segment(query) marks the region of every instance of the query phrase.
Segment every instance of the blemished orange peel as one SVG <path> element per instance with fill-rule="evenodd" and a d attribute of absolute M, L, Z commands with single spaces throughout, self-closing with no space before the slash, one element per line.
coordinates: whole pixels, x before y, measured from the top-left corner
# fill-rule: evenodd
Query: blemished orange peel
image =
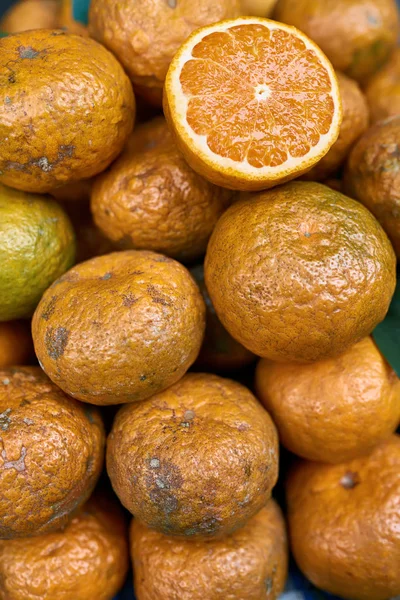
<path fill-rule="evenodd" d="M 305 173 L 325 155 L 338 137 L 342 118 L 340 93 L 336 76 L 332 65 L 316 44 L 296 28 L 264 18 L 242 17 L 220 22 L 195 31 L 180 48 L 172 61 L 166 79 L 164 91 L 164 112 L 170 126 L 175 133 L 178 145 L 192 168 L 215 184 L 234 189 L 252 191 L 270 188 Z"/>

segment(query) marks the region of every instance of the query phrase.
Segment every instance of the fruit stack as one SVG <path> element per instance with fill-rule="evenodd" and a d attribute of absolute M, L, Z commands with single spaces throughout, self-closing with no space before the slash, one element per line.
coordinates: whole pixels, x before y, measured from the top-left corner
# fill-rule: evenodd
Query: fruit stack
<path fill-rule="evenodd" d="M 88 26 L 73 21 L 70 1 L 20 0 L 2 20 L 0 47 L 0 600 L 111 600 L 122 587 L 132 563 L 136 600 L 275 600 L 285 590 L 289 547 L 299 568 L 314 585 L 331 594 L 355 600 L 388 600 L 400 595 L 400 438 L 395 432 L 400 422 L 400 381 L 370 335 L 386 315 L 396 287 L 396 257 L 400 252 L 400 61 L 396 46 L 399 24 L 395 0 L 202 0 L 91 0 Z"/>

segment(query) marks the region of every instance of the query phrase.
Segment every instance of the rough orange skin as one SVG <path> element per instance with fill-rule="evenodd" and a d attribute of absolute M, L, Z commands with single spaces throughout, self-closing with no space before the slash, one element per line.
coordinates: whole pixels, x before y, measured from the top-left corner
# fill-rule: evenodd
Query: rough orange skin
<path fill-rule="evenodd" d="M 291 547 L 298 565 L 309 579 L 317 586 L 335 595 L 352 600 L 386 600 L 400 595 L 400 547 L 399 524 L 400 488 L 400 437 L 394 434 L 390 439 L 375 449 L 369 456 L 335 465 L 328 465 L 303 461 L 298 463 L 291 474 L 287 483 L 288 516 Z"/>
<path fill-rule="evenodd" d="M 66 33 L 59 30 L 35 30 L 0 38 L 0 137 L 3 141 L 0 157 L 0 182 L 24 191 L 47 192 L 58 186 L 94 175 L 105 169 L 120 152 L 133 126 L 135 109 L 135 103 L 131 85 L 121 66 L 112 54 L 93 40 Z"/>
<path fill-rule="evenodd" d="M 0 597 L 9 600 L 64 600 L 68 598 L 75 600 L 111 600 L 123 584 L 128 568 L 128 548 L 125 519 L 118 504 L 102 498 L 92 498 L 72 520 L 60 531 L 27 539 L 0 541 Z"/>
<path fill-rule="evenodd" d="M 297 27 L 317 43 L 330 60 L 336 69 L 345 73 L 352 78 L 361 81 L 371 76 L 386 62 L 396 45 L 399 31 L 399 18 L 395 0 L 278 0 L 274 13 L 274 19 Z"/>
<path fill-rule="evenodd" d="M 24 364 L 33 354 L 32 338 L 30 332 L 29 324 L 23 321 L 11 321 L 7 322 L 0 322 L 0 368 L 16 365 Z"/>
<path fill-rule="evenodd" d="M 208 374 L 189 374 L 173 386 L 143 402 L 125 406 L 117 413 L 107 445 L 107 468 L 113 487 L 124 506 L 147 525 L 167 535 L 183 536 L 189 539 L 215 538 L 232 532 L 243 525 L 267 503 L 278 476 L 278 442 L 276 429 L 270 417 L 247 388 L 236 382 Z"/>
<path fill-rule="evenodd" d="M 117 4 L 112 0 L 92 0 L 89 13 L 89 34 L 102 43 L 116 55 L 124 66 L 132 81 L 136 92 L 161 107 L 163 83 L 170 63 L 178 48 L 194 30 L 203 26 L 226 19 L 240 16 L 239 0 L 203 0 L 200 4 L 195 0 L 143 0 L 136 2 L 121 0 Z"/>
<path fill-rule="evenodd" d="M 153 531 L 136 519 L 132 520 L 130 542 L 134 573 L 134 583 L 137 600 L 219 600 L 272 600 L 278 598 L 284 588 L 287 575 L 288 554 L 285 523 L 280 509 L 274 501 L 270 500 L 264 508 L 247 522 L 245 526 L 222 540 L 212 540 L 205 542 L 197 542 L 175 539 Z"/>
<path fill-rule="evenodd" d="M 227 206 L 232 193 L 209 183 L 189 167 L 177 147 L 164 119 L 160 117 L 138 127 L 130 138 L 127 148 L 110 169 L 95 180 L 91 198 L 91 206 L 95 222 L 108 238 L 126 248 L 148 249 L 160 252 L 182 261 L 188 261 L 201 257 L 205 252 L 208 240 L 217 221 Z"/>
<path fill-rule="evenodd" d="M 369 80 L 365 92 L 369 106 L 372 123 L 400 114 L 400 50 L 396 49 L 393 53 L 391 58 L 385 66 L 379 70 L 377 74 Z"/>
<path fill-rule="evenodd" d="M 204 269 L 202 264 L 191 268 L 190 271 L 198 284 L 206 305 L 206 326 L 205 337 L 195 366 L 218 371 L 227 371 L 236 369 L 250 365 L 256 358 L 254 354 L 248 350 L 233 338 L 223 326 L 217 315 L 207 291 L 204 279 Z"/>
<path fill-rule="evenodd" d="M 244 197 L 225 212 L 219 221 L 210 239 L 205 262 L 205 282 L 218 317 L 232 336 L 255 354 L 273 360 L 287 362 L 310 362 L 338 355 L 371 332 L 386 314 L 395 288 L 395 255 L 386 235 L 371 213 L 359 203 L 321 184 L 308 182 L 294 182 L 269 191 Z"/>
<path fill-rule="evenodd" d="M 276 363 L 263 359 L 258 363 L 255 382 L 257 395 L 272 416 L 277 426 L 282 444 L 292 452 L 306 459 L 331 463 L 339 463 L 367 453 L 393 433 L 400 421 L 400 383 L 395 373 L 386 362 L 370 337 L 366 337 L 337 358 L 324 360 L 308 365 L 289 363 Z"/>
<path fill-rule="evenodd" d="M 360 136 L 365 132 L 368 127 L 369 121 L 369 109 L 364 95 L 360 89 L 357 83 L 341 73 L 337 73 L 342 102 L 342 108 L 343 118 L 338 139 L 334 144 L 329 151 L 303 178 L 310 181 L 322 181 L 336 172 L 347 158 L 351 148 Z"/>
<path fill-rule="evenodd" d="M 102 468 L 105 437 L 103 424 L 99 414 L 91 407 L 84 406 L 67 396 L 49 380 L 39 367 L 16 367 L 0 370 L 0 539 L 9 539 L 17 537 L 28 537 L 54 531 L 66 525 L 72 513 L 80 507 L 91 494 Z"/>
<path fill-rule="evenodd" d="M 348 159 L 344 182 L 346 193 L 359 200 L 373 213 L 387 233 L 394 247 L 397 256 L 400 257 L 400 199 L 398 190 L 400 185 L 400 115 L 375 124 L 363 135 L 353 149 Z"/>
<path fill-rule="evenodd" d="M 33 317 L 32 330 L 36 354 L 48 376 L 67 393 L 81 400 L 96 404 L 117 404 L 142 400 L 164 389 L 179 380 L 195 360 L 199 352 L 205 329 L 205 306 L 198 288 L 187 270 L 177 262 L 162 255 L 150 252 L 133 250 L 113 253 L 91 259 L 72 268 L 46 291 Z"/>
<path fill-rule="evenodd" d="M 11 33 L 34 29 L 48 28 L 52 29 L 58 26 L 58 16 L 59 4 L 58 0 L 19 0 L 9 9 L 0 21 L 0 31 Z"/>

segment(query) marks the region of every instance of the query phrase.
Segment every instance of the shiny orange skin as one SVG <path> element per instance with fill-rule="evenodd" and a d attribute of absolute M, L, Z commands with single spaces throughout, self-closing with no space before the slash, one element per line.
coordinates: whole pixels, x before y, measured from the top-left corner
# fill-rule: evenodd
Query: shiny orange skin
<path fill-rule="evenodd" d="M 199 290 L 189 273 L 180 263 L 156 253 L 132 250 L 113 253 L 91 259 L 72 268 L 46 291 L 33 317 L 32 330 L 36 354 L 48 376 L 69 395 L 94 404 L 117 404 L 142 400 L 178 381 L 195 360 L 200 350 L 205 328 L 205 307 Z"/>
<path fill-rule="evenodd" d="M 367 337 L 336 358 L 323 360 L 309 365 L 301 365 L 293 363 L 276 363 L 263 359 L 258 363 L 255 382 L 257 395 L 274 419 L 283 445 L 292 452 L 307 459 L 329 463 L 339 463 L 367 453 L 393 433 L 400 421 L 400 380 L 384 359 L 371 338 Z"/>
<path fill-rule="evenodd" d="M 297 463 L 287 482 L 288 523 L 292 550 L 297 563 L 305 575 L 317 586 L 335 595 L 352 600 L 385 600 L 400 595 L 400 547 L 399 524 L 400 488 L 400 437 L 395 435 L 375 449 L 370 455 L 336 465 L 328 465 L 304 461 Z"/>
<path fill-rule="evenodd" d="M 48 28 L 52 29 L 58 26 L 58 18 L 59 4 L 58 0 L 20 0 L 13 4 L 0 21 L 0 31 L 11 33 L 34 29 Z"/>
<path fill-rule="evenodd" d="M 109 239 L 125 248 L 145 249 L 160 252 L 184 262 L 196 259 L 204 255 L 208 240 L 218 219 L 226 208 L 232 193 L 208 182 L 189 167 L 178 149 L 164 118 L 158 117 L 152 121 L 139 126 L 130 138 L 126 149 L 108 171 L 97 178 L 92 188 L 91 205 L 95 223 Z"/>
<path fill-rule="evenodd" d="M 218 371 L 228 371 L 248 366 L 256 359 L 255 355 L 234 339 L 227 331 L 222 324 L 217 315 L 210 298 L 204 280 L 204 270 L 203 265 L 198 265 L 189 269 L 192 275 L 198 284 L 206 305 L 206 326 L 205 337 L 196 364 L 197 367 Z"/>
<path fill-rule="evenodd" d="M 369 121 L 369 110 L 365 97 L 357 83 L 342 73 L 337 73 L 338 82 L 342 100 L 342 108 L 343 118 L 338 139 L 333 145 L 329 151 L 303 178 L 310 181 L 322 181 L 336 172 L 341 166 L 347 157 L 353 145 L 368 127 Z"/>
<path fill-rule="evenodd" d="M 400 200 L 398 191 L 400 184 L 400 115 L 375 124 L 363 135 L 353 149 L 348 159 L 344 180 L 345 192 L 360 201 L 372 212 L 381 224 L 391 241 L 398 257 L 400 256 Z"/>
<path fill-rule="evenodd" d="M 27 362 L 33 353 L 33 349 L 32 338 L 30 332 L 29 323 L 22 321 L 11 321 L 7 322 L 0 322 L 0 368 L 16 365 L 21 365 Z"/>
<path fill-rule="evenodd" d="M 280 509 L 274 501 L 270 500 L 267 505 L 240 529 L 220 540 L 210 540 L 206 542 L 195 542 L 171 538 L 152 530 L 136 519 L 131 522 L 130 535 L 131 554 L 133 563 L 135 592 L 138 600 L 253 600 L 275 600 L 283 591 L 287 575 L 288 554 L 285 522 Z"/>
<path fill-rule="evenodd" d="M 369 80 L 365 90 L 366 97 L 368 101 L 372 123 L 400 114 L 400 50 L 396 49 L 387 63 L 378 73 Z"/>
<path fill-rule="evenodd" d="M 0 597 L 9 600 L 64 600 L 68 598 L 75 600 L 112 600 L 123 584 L 128 568 L 128 546 L 125 520 L 119 505 L 107 499 L 93 497 L 63 529 L 56 532 L 27 539 L 0 541 Z"/>
<path fill-rule="evenodd" d="M 112 54 L 94 40 L 66 33 L 60 30 L 47 30 L 43 29 L 16 34 L 0 39 L 0 137 L 3 141 L 0 159 L 0 183 L 26 191 L 37 192 L 47 192 L 58 186 L 81 179 L 88 178 L 105 169 L 120 152 L 133 126 L 135 111 L 135 101 L 131 85 L 121 66 Z"/>
<path fill-rule="evenodd" d="M 91 0 L 89 14 L 89 32 L 91 36 L 101 42 L 114 53 L 124 66 L 132 81 L 136 92 L 158 106 L 162 105 L 162 88 L 169 65 L 179 47 L 193 31 L 200 27 L 226 19 L 236 17 L 240 15 L 239 0 L 203 0 L 200 4 L 195 0 L 143 0 L 136 2 L 121 0 L 117 4 L 112 0 Z"/>
<path fill-rule="evenodd" d="M 243 525 L 267 503 L 278 476 L 278 442 L 276 429 L 270 417 L 247 388 L 236 382 L 209 374 L 187 374 L 173 386 L 141 403 L 126 405 L 117 413 L 107 444 L 107 470 L 114 489 L 124 506 L 150 527 L 164 534 L 199 540 L 218 537 L 232 532 Z"/>
<path fill-rule="evenodd" d="M 399 20 L 396 0 L 278 0 L 274 13 L 274 19 L 297 27 L 318 44 L 337 70 L 341 71 L 357 81 L 363 81 L 375 73 L 388 59 L 397 42 L 399 31 Z"/>
<path fill-rule="evenodd" d="M 395 256 L 387 236 L 374 217 L 359 203 L 321 184 L 308 182 L 293 182 L 269 191 L 243 197 L 223 214 L 210 238 L 205 261 L 205 279 L 208 291 L 219 318 L 230 334 L 247 348 L 259 356 L 282 362 L 310 362 L 336 356 L 367 335 L 386 315 L 395 287 Z"/>
<path fill-rule="evenodd" d="M 28 537 L 55 531 L 66 525 L 70 517 L 89 497 L 95 485 L 102 468 L 105 437 L 103 424 L 99 414 L 95 409 L 83 405 L 68 397 L 48 379 L 39 367 L 14 367 L 0 370 L 0 539 L 11 539 L 17 537 Z"/>

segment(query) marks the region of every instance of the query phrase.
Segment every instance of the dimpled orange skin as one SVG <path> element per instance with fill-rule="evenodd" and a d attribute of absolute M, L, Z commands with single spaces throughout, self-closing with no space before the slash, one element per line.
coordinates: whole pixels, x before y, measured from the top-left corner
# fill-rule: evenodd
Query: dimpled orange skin
<path fill-rule="evenodd" d="M 46 30 L 42 29 L 16 34 L 0 39 L 0 137 L 2 144 L 0 158 L 0 182 L 24 191 L 47 192 L 58 186 L 81 179 L 90 177 L 104 170 L 120 152 L 133 126 L 135 109 L 135 102 L 131 85 L 121 66 L 112 54 L 95 41 L 58 30 Z"/>
<path fill-rule="evenodd" d="M 48 376 L 68 394 L 81 400 L 100 405 L 140 401 L 164 389 L 179 380 L 196 359 L 202 343 L 205 326 L 205 307 L 199 289 L 187 270 L 179 263 L 160 254 L 133 250 L 113 253 L 91 259 L 72 268 L 46 291 L 33 317 L 32 328 L 36 354 Z"/>
<path fill-rule="evenodd" d="M 345 189 L 347 193 L 361 202 L 374 214 L 390 238 L 398 257 L 400 256 L 400 197 L 399 193 L 400 179 L 400 147 L 399 143 L 400 129 L 400 115 L 375 124 L 363 135 L 353 149 L 348 159 L 344 180 Z"/>
<path fill-rule="evenodd" d="M 208 240 L 217 221 L 227 206 L 232 193 L 208 182 L 189 167 L 177 147 L 164 119 L 159 117 L 150 122 L 139 126 L 132 135 L 124 152 L 108 171 L 96 179 L 92 189 L 91 206 L 95 222 L 107 237 L 126 248 L 155 250 L 182 261 L 189 261 L 204 255 Z"/>
<path fill-rule="evenodd" d="M 396 259 L 388 238 L 374 217 L 359 203 L 319 183 L 293 182 L 269 191 L 243 197 L 223 214 L 210 238 L 205 261 L 205 279 L 208 291 L 219 318 L 230 334 L 247 348 L 259 356 L 282 362 L 310 362 L 338 355 L 370 333 L 385 316 L 394 292 L 396 277 Z"/>
<path fill-rule="evenodd" d="M 288 553 L 285 522 L 280 509 L 274 501 L 270 500 L 267 505 L 240 529 L 221 540 L 210 540 L 206 542 L 195 542 L 171 538 L 150 529 L 136 519 L 132 520 L 130 542 L 134 573 L 135 594 L 138 600 L 226 600 L 274 600 L 283 592 L 287 576 Z"/>
<path fill-rule="evenodd" d="M 179 47 L 193 31 L 199 28 L 225 19 L 234 18 L 240 15 L 239 0 L 203 0 L 200 4 L 195 0 L 142 0 L 138 3 L 127 0 L 122 0 L 117 4 L 112 0 L 92 0 L 89 13 L 89 34 L 107 47 L 120 59 L 131 79 L 135 90 L 150 101 L 161 106 L 162 102 L 162 88 L 169 65 Z"/>
<path fill-rule="evenodd" d="M 384 359 L 371 338 L 367 337 L 336 358 L 323 360 L 309 365 L 278 363 L 263 359 L 258 363 L 255 382 L 257 395 L 272 416 L 277 426 L 282 444 L 292 452 L 306 459 L 331 463 L 338 463 L 367 453 L 393 433 L 400 421 L 400 384 L 396 375 Z"/>
<path fill-rule="evenodd" d="M 119 505 L 107 499 L 93 497 L 81 510 L 62 530 L 29 539 L 0 541 L 0 597 L 9 600 L 64 600 L 68 598 L 75 600 L 111 600 L 120 589 L 125 579 L 128 568 L 128 546 L 125 520 Z"/>
<path fill-rule="evenodd" d="M 0 322 L 0 368 L 16 365 L 24 364 L 33 354 L 32 338 L 30 332 L 29 324 L 23 321 L 11 321 L 7 322 Z"/>
<path fill-rule="evenodd" d="M 372 123 L 400 114 L 400 50 L 396 48 L 387 64 L 373 77 L 368 82 L 365 92 L 369 106 Z"/>
<path fill-rule="evenodd" d="M 14 33 L 31 29 L 50 28 L 55 28 L 58 24 L 58 18 L 59 2 L 56 0 L 21 0 L 11 6 L 11 7 L 0 21 L 0 30 L 9 33 Z"/>
<path fill-rule="evenodd" d="M 369 109 L 364 95 L 360 89 L 357 83 L 341 73 L 337 73 L 342 102 L 342 106 L 343 118 L 338 139 L 334 144 L 329 151 L 303 178 L 310 181 L 322 181 L 336 172 L 343 163 L 347 157 L 351 148 L 360 136 L 365 132 L 368 127 L 369 121 Z"/>
<path fill-rule="evenodd" d="M 395 0 L 278 0 L 274 13 L 276 20 L 295 26 L 317 43 L 336 69 L 359 81 L 363 81 L 372 75 L 386 62 L 396 45 L 399 31 L 399 18 Z"/>
<path fill-rule="evenodd" d="M 124 506 L 147 525 L 165 534 L 199 540 L 218 537 L 232 532 L 243 525 L 267 503 L 278 476 L 278 442 L 276 429 L 270 417 L 247 388 L 231 380 L 208 374 L 188 374 L 172 387 L 144 402 L 125 406 L 117 414 L 107 444 L 107 470 L 114 489 Z"/>
<path fill-rule="evenodd" d="M 105 437 L 103 424 L 99 414 L 91 407 L 87 407 L 68 397 L 48 379 L 39 367 L 15 367 L 0 370 L 0 539 L 11 539 L 15 537 L 28 537 L 54 531 L 64 526 L 71 516 L 89 497 L 95 485 L 102 468 Z"/>
<path fill-rule="evenodd" d="M 220 321 L 213 306 L 205 285 L 203 264 L 191 268 L 190 271 L 198 284 L 206 305 L 206 329 L 205 336 L 200 353 L 196 362 L 196 366 L 211 370 L 222 371 L 228 371 L 248 366 L 256 359 L 255 355 L 239 343 L 229 334 Z"/>
<path fill-rule="evenodd" d="M 395 435 L 376 448 L 370 455 L 337 465 L 326 465 L 314 462 L 300 461 L 293 470 L 287 482 L 288 523 L 292 550 L 297 563 L 306 576 L 317 586 L 335 595 L 352 600 L 385 600 L 400 595 L 400 548 L 399 525 L 400 487 L 400 437 Z"/>

